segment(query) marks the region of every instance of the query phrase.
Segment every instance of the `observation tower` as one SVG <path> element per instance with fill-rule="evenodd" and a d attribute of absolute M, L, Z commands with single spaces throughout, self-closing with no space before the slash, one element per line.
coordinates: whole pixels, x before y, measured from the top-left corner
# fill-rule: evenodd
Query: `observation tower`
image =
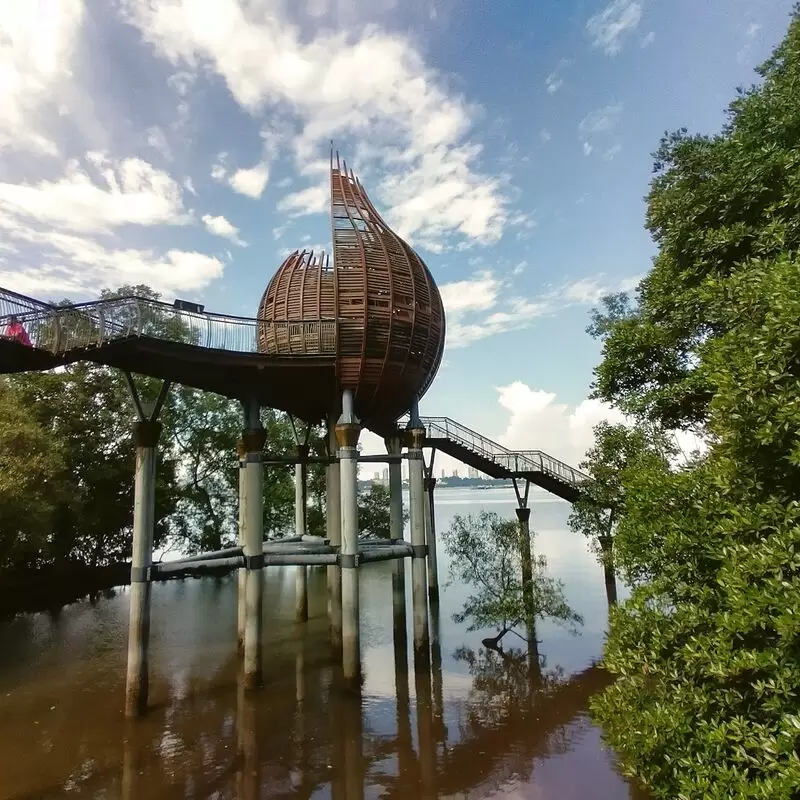
<path fill-rule="evenodd" d="M 270 356 L 323 355 L 335 353 L 337 392 L 330 400 L 333 409 L 345 391 L 352 394 L 355 415 L 367 426 L 388 424 L 407 411 L 429 387 L 440 365 L 445 341 L 445 318 L 441 297 L 429 269 L 414 249 L 392 230 L 376 210 L 359 180 L 337 156 L 331 159 L 330 184 L 330 212 L 334 256 L 304 250 L 291 253 L 270 280 L 259 305 L 258 351 Z"/>

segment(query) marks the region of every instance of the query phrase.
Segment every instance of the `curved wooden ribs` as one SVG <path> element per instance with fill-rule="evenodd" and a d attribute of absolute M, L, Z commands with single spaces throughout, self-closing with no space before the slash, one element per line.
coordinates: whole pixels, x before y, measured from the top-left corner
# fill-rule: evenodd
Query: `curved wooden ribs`
<path fill-rule="evenodd" d="M 424 393 L 432 382 L 441 361 L 445 337 L 445 320 L 441 297 L 429 270 L 413 249 L 390 229 L 372 204 L 359 180 L 337 158 L 336 166 L 331 168 L 331 216 L 334 262 L 332 269 L 328 258 L 303 251 L 289 255 L 270 282 L 259 306 L 258 320 L 297 322 L 287 329 L 264 325 L 259 331 L 259 350 L 274 354 L 308 353 L 324 344 L 308 337 L 320 336 L 321 326 L 303 326 L 303 322 L 335 318 L 338 381 L 341 389 L 351 389 L 355 392 L 356 410 L 364 420 L 394 420 L 408 408 L 414 398 Z"/>

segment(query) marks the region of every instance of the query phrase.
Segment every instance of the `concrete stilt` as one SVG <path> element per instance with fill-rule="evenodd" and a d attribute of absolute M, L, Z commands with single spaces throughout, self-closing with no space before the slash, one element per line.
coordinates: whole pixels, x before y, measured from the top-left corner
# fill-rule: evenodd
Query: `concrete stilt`
<path fill-rule="evenodd" d="M 341 494 L 340 465 L 338 461 L 327 466 L 326 473 L 326 534 L 332 546 L 341 547 Z M 328 605 L 331 641 L 335 648 L 340 648 L 342 640 L 341 571 L 339 565 L 329 565 L 327 569 L 328 595 Z M 336 418 L 332 415 L 328 422 L 328 446 L 330 454 L 337 455 L 338 449 L 335 428 Z"/>
<path fill-rule="evenodd" d="M 236 797 L 242 800 L 259 800 L 261 785 L 261 762 L 259 755 L 257 732 L 257 715 L 255 702 L 253 696 L 249 693 L 244 673 L 240 672 L 237 684 L 237 702 L 236 725 L 237 746 L 239 766 L 237 770 L 236 781 Z"/>
<path fill-rule="evenodd" d="M 429 598 L 431 603 L 438 603 L 439 597 L 439 588 L 436 539 L 434 493 L 437 480 L 431 476 L 425 476 L 423 483 L 425 494 L 425 525 L 426 543 L 428 550 L 428 559 L 427 570 Z"/>
<path fill-rule="evenodd" d="M 617 586 L 613 553 L 613 536 L 601 536 L 599 540 L 603 565 L 607 600 L 609 607 L 617 604 Z"/>
<path fill-rule="evenodd" d="M 150 571 L 152 560 L 155 508 L 155 490 L 157 445 L 162 426 L 156 421 L 142 420 L 134 424 L 134 437 L 136 449 L 134 504 L 133 544 L 132 550 L 128 649 L 125 712 L 128 717 L 140 715 L 146 711 L 148 694 L 148 661 L 150 618 L 150 598 L 151 594 Z"/>
<path fill-rule="evenodd" d="M 238 439 L 237 444 L 237 449 L 239 468 L 239 497 L 238 520 L 238 545 L 243 548 L 245 544 L 245 512 L 247 504 L 246 497 L 246 453 L 243 439 Z M 247 572 L 245 568 L 239 568 L 238 573 L 237 637 L 237 647 L 240 653 L 244 651 L 244 641 L 246 610 L 246 578 Z"/>
<path fill-rule="evenodd" d="M 527 617 L 532 617 L 533 611 L 532 559 L 529 522 L 530 518 L 530 509 L 526 507 L 520 507 L 515 510 L 519 524 L 519 548 L 522 576 L 523 600 Z"/>
<path fill-rule="evenodd" d="M 266 436 L 259 419 L 259 405 L 254 401 L 246 405 L 247 428 L 242 435 L 246 453 L 245 480 L 246 484 L 245 533 L 244 553 L 246 572 L 246 587 L 244 653 L 244 669 L 243 680 L 245 688 L 250 689 L 259 685 L 262 678 L 263 571 L 263 448 Z"/>
<path fill-rule="evenodd" d="M 346 697 L 343 706 L 343 730 L 345 742 L 345 795 L 348 800 L 364 800 L 364 779 L 366 770 L 364 760 L 363 749 L 362 701 L 360 693 Z"/>
<path fill-rule="evenodd" d="M 342 651 L 343 677 L 347 682 L 357 681 L 360 677 L 359 586 L 358 563 L 358 460 L 357 445 L 361 427 L 354 413 L 352 393 L 346 390 L 343 394 L 343 411 L 335 430 L 339 449 L 341 492 L 341 533 L 342 631 Z"/>
<path fill-rule="evenodd" d="M 307 463 L 301 461 L 295 465 L 295 534 L 302 536 L 307 534 Z M 308 621 L 308 589 L 307 568 L 299 565 L 296 569 L 296 580 L 295 617 L 298 622 Z M 308 445 L 298 445 L 298 458 L 307 459 L 309 450 Z"/>
<path fill-rule="evenodd" d="M 424 652 L 425 658 L 429 660 L 429 636 L 426 567 L 427 548 L 425 542 L 425 496 L 423 482 L 423 457 L 422 448 L 425 436 L 425 431 L 419 419 L 417 407 L 415 402 L 408 426 L 409 445 L 408 450 L 409 472 L 409 500 L 411 543 L 413 551 L 412 568 L 413 637 L 415 658 Z"/>
<path fill-rule="evenodd" d="M 392 575 L 393 610 L 395 646 L 401 645 L 404 655 L 407 649 L 407 636 L 405 559 L 396 559 Z M 401 463 L 389 463 L 390 522 L 389 533 L 391 539 L 398 540 L 403 538 L 403 511 Z M 399 434 L 385 439 L 388 454 L 398 456 L 402 454 L 402 441 Z"/>

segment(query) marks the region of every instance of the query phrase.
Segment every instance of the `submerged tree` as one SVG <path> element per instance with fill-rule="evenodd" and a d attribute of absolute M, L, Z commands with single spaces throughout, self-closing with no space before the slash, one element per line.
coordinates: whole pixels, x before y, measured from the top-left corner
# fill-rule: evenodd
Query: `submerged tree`
<path fill-rule="evenodd" d="M 495 513 L 483 511 L 476 516 L 456 516 L 443 536 L 443 541 L 450 560 L 450 581 L 474 587 L 462 610 L 454 615 L 454 620 L 459 623 L 468 622 L 469 631 L 493 627 L 499 629 L 498 641 L 512 630 L 523 638 L 515 629 L 524 625 L 528 631 L 527 638 L 535 639 L 535 626 L 537 620 L 551 619 L 574 629 L 583 619 L 567 605 L 563 590 L 563 584 L 548 575 L 546 558 L 541 554 L 532 559 L 532 579 L 530 587 L 524 587 L 521 572 L 520 553 L 520 530 L 516 522 L 502 519 Z M 530 588 L 531 608 L 526 607 L 525 588 Z M 528 644 L 535 647 L 535 641 Z"/>

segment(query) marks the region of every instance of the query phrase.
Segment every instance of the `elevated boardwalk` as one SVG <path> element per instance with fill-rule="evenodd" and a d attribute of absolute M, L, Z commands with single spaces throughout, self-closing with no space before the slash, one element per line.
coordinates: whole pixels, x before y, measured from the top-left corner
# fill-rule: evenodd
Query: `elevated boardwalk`
<path fill-rule="evenodd" d="M 275 322 L 183 309 L 139 297 L 125 297 L 67 306 L 53 306 L 0 287 L 0 334 L 14 315 L 22 324 L 31 340 L 31 347 L 0 336 L 0 373 L 46 370 L 84 360 L 239 399 L 254 396 L 262 405 L 290 412 L 310 421 L 323 420 L 338 394 L 336 351 L 338 332 L 336 320 L 326 319 L 301 322 Z M 588 476 L 539 450 L 514 452 L 447 417 L 427 417 L 422 420 L 426 430 L 426 444 L 493 478 L 526 480 L 572 503 Z M 279 343 L 282 355 L 266 355 L 257 350 L 259 333 Z"/>

